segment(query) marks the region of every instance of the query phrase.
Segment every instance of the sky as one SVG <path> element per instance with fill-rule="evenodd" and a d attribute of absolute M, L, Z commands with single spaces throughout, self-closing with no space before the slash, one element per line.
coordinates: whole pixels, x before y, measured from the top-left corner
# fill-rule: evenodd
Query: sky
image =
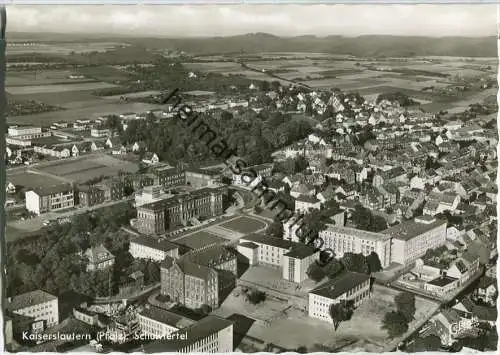
<path fill-rule="evenodd" d="M 226 36 L 258 32 L 263 32 L 281 36 L 312 35 L 322 36 L 333 35 L 355 36 L 368 34 L 426 36 L 488 36 L 497 34 L 497 5 L 473 5 L 200 5 L 196 6 L 176 5 L 167 6 L 163 5 L 47 5 L 25 6 L 13 5 L 7 7 L 8 25 L 7 31 L 16 32 L 103 33 L 142 36 L 182 37 L 187 36 Z"/>

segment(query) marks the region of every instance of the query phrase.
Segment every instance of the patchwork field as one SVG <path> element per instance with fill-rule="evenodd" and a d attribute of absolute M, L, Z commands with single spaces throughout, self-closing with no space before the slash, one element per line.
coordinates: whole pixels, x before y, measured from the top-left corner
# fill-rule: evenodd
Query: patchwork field
<path fill-rule="evenodd" d="M 19 94 L 25 94 L 48 93 L 54 93 L 71 91 L 75 91 L 94 90 L 106 88 L 116 87 L 116 85 L 102 82 L 87 82 L 83 83 L 59 84 L 37 85 L 21 86 L 7 87 L 7 92 L 14 95 Z"/>
<path fill-rule="evenodd" d="M 34 53 L 63 54 L 80 53 L 93 52 L 91 51 L 102 52 L 125 44 L 113 42 L 91 42 L 89 43 L 62 43 L 52 44 L 38 43 L 28 46 L 19 46 L 9 45 L 7 48 L 7 55 L 30 53 Z"/>
<path fill-rule="evenodd" d="M 25 86 L 44 85 L 66 83 L 75 83 L 93 81 L 93 79 L 85 78 L 69 78 L 70 75 L 75 75 L 75 72 L 68 70 L 39 70 L 35 71 L 8 71 L 6 78 L 6 86 L 9 88 L 15 86 Z"/>

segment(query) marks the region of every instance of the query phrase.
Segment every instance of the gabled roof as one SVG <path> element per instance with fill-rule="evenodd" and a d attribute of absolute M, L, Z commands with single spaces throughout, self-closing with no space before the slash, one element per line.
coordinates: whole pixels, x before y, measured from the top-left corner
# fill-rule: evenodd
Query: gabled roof
<path fill-rule="evenodd" d="M 6 305 L 6 309 L 13 312 L 14 311 L 22 309 L 27 307 L 32 306 L 51 301 L 59 299 L 57 297 L 49 293 L 39 289 L 34 291 L 33 291 L 14 296 L 9 301 L 7 298 Z"/>

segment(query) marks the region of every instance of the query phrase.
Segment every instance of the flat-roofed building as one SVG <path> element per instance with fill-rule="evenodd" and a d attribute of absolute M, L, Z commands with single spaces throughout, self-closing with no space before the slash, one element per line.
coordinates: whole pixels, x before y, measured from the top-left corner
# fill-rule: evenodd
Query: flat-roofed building
<path fill-rule="evenodd" d="M 391 257 L 391 261 L 404 265 L 410 264 L 424 255 L 428 249 L 434 249 L 445 244 L 446 242 L 447 222 L 430 216 L 421 216 L 411 220 L 402 222 L 379 233 L 392 237 Z"/>
<path fill-rule="evenodd" d="M 42 331 L 47 328 L 53 327 L 59 323 L 59 319 L 58 298 L 51 294 L 42 290 L 36 290 L 7 298 L 5 306 L 7 311 L 19 315 L 31 318 L 35 321 L 43 321 L 43 328 L 38 330 Z"/>
<path fill-rule="evenodd" d="M 309 292 L 309 302 L 308 313 L 310 317 L 333 323 L 330 313 L 330 308 L 332 304 L 340 303 L 343 300 L 352 300 L 355 307 L 359 306 L 369 295 L 370 291 L 370 276 L 365 274 L 350 272 L 345 272 L 335 278 L 325 282 Z"/>
<path fill-rule="evenodd" d="M 258 264 L 276 267 L 283 267 L 283 256 L 294 246 L 299 244 L 291 241 L 278 238 L 272 238 L 264 235 L 256 234 L 248 235 L 240 239 L 240 243 L 251 242 L 259 247 L 251 250 L 258 255 L 256 257 Z"/>
<path fill-rule="evenodd" d="M 130 240 L 129 251 L 132 257 L 142 259 L 148 259 L 157 261 L 161 262 L 168 256 L 175 258 L 175 259 L 179 257 L 179 249 L 177 245 L 167 240 L 163 240 L 155 239 L 151 237 L 142 236 L 138 236 Z"/>
<path fill-rule="evenodd" d="M 291 248 L 287 253 L 283 255 L 283 278 L 286 280 L 297 283 L 300 283 L 308 278 L 307 271 L 310 265 L 316 261 L 319 257 L 319 251 L 316 251 L 311 247 L 304 245 L 299 244 Z"/>
<path fill-rule="evenodd" d="M 25 199 L 26 209 L 38 215 L 48 212 L 66 209 L 69 208 L 74 207 L 74 190 L 72 185 L 67 183 L 61 183 L 56 185 L 43 187 L 34 188 L 34 189 L 26 192 Z"/>
<path fill-rule="evenodd" d="M 332 249 L 337 257 L 342 257 L 346 252 L 355 253 L 361 253 L 366 256 L 374 252 L 378 255 L 380 261 L 383 268 L 387 267 L 391 261 L 391 236 L 386 234 L 370 232 L 352 228 L 335 225 L 327 224 L 327 229 L 320 231 L 319 236 L 324 242 L 324 248 Z"/>
<path fill-rule="evenodd" d="M 190 326 L 170 334 L 170 338 L 158 340 L 143 347 L 145 353 L 167 352 L 186 353 L 216 353 L 233 352 L 233 323 L 228 320 L 210 315 Z"/>
<path fill-rule="evenodd" d="M 144 308 L 137 316 L 139 323 L 140 331 L 146 340 L 157 340 L 162 337 L 189 326 L 196 322 L 165 309 L 146 304 Z"/>
<path fill-rule="evenodd" d="M 186 184 L 189 183 L 194 186 L 204 186 L 213 185 L 220 182 L 221 178 L 221 174 L 219 171 L 207 169 L 202 169 L 190 168 L 185 171 Z"/>

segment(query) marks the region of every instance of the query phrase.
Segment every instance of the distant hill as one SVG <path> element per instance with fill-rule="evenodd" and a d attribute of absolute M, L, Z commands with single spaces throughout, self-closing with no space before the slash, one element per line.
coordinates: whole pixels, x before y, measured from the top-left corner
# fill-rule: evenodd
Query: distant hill
<path fill-rule="evenodd" d="M 486 37 L 416 37 L 404 36 L 370 35 L 355 37 L 332 36 L 324 37 L 309 36 L 287 37 L 280 37 L 265 33 L 257 33 L 225 37 L 189 38 L 148 38 L 96 35 L 42 34 L 12 33 L 7 37 L 12 41 L 26 39 L 52 42 L 77 40 L 82 41 L 88 41 L 97 40 L 101 41 L 126 42 L 154 49 L 165 49 L 178 50 L 196 54 L 252 53 L 261 52 L 316 52 L 352 55 L 362 57 L 384 57 L 439 56 L 478 57 L 497 57 L 497 40 L 496 36 Z"/>

